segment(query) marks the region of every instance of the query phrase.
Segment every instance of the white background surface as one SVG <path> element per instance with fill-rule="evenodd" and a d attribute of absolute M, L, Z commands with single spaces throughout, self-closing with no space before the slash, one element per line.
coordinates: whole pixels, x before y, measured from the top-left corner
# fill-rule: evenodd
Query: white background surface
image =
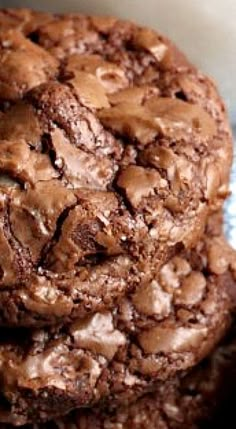
<path fill-rule="evenodd" d="M 206 72 L 216 79 L 230 111 L 231 117 L 236 123 L 236 0 L 37 0 L 0 0 L 3 6 L 9 7 L 14 6 L 24 7 L 29 6 L 39 9 L 61 11 L 74 10 L 97 14 L 114 14 L 124 18 L 129 18 L 158 29 L 166 33 L 187 53 L 194 62 Z"/>

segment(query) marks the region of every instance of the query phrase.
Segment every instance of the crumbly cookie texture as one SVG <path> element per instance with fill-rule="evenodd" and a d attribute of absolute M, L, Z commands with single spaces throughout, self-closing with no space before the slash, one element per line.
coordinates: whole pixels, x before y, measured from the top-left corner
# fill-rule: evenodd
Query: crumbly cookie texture
<path fill-rule="evenodd" d="M 104 403 L 115 405 L 127 403 L 173 376 L 191 368 L 209 353 L 223 335 L 230 322 L 231 291 L 235 285 L 235 254 L 228 246 L 221 236 L 207 236 L 193 251 L 185 251 L 174 257 L 152 278 L 144 278 L 142 283 L 135 289 L 124 297 L 113 309 L 95 313 L 83 319 L 76 320 L 71 324 L 31 331 L 18 331 L 16 338 L 15 331 L 3 329 L 1 337 L 0 354 L 0 370 L 2 398 L 7 405 L 0 415 L 0 421 L 22 424 L 47 420 L 67 413 L 72 409 Z"/>
<path fill-rule="evenodd" d="M 155 393 L 147 394 L 129 406 L 122 406 L 116 410 L 108 409 L 79 410 L 72 413 L 63 419 L 59 419 L 46 424 L 27 426 L 27 429 L 147 429 L 199 429 L 203 427 L 220 428 L 223 420 L 233 428 L 232 415 L 227 408 L 227 403 L 231 401 L 234 396 L 236 375 L 235 366 L 236 349 L 235 330 L 232 330 L 222 344 L 206 359 L 192 371 L 182 378 L 175 378 L 158 386 Z M 0 429 L 12 429 L 11 427 L 2 425 Z M 223 415 L 219 422 L 219 412 Z"/>
<path fill-rule="evenodd" d="M 228 191 L 228 179 L 232 155 L 231 135 L 223 104 L 212 82 L 193 67 L 179 51 L 164 37 L 151 30 L 112 18 L 71 15 L 61 16 L 9 9 L 0 11 L 0 283 L 0 324 L 10 326 L 45 326 L 84 317 L 97 311 L 110 311 L 119 300 L 138 285 L 148 273 L 157 271 L 178 248 L 194 246 L 202 234 L 208 214 L 220 207 Z"/>

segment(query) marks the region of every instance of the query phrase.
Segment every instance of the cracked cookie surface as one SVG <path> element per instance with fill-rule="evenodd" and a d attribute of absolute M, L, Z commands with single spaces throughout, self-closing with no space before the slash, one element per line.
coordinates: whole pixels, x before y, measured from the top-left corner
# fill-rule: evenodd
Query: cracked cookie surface
<path fill-rule="evenodd" d="M 179 249 L 193 247 L 202 234 L 208 214 L 221 206 L 228 191 L 228 179 L 232 154 L 231 135 L 224 107 L 213 83 L 194 68 L 169 40 L 151 30 L 112 18 L 45 14 L 24 10 L 0 10 L 0 13 L 0 174 L 0 324 L 10 326 L 45 326 L 68 321 L 103 310 L 108 312 L 124 296 L 137 287 L 149 271 L 156 271 Z"/>
<path fill-rule="evenodd" d="M 142 279 L 142 283 L 117 303 L 113 310 L 100 311 L 83 319 L 77 319 L 72 324 L 42 329 L 16 331 L 4 329 L 1 334 L 0 359 L 1 394 L 7 409 L 0 414 L 0 418 L 4 423 L 10 420 L 15 424 L 23 424 L 33 421 L 47 420 L 67 413 L 76 408 L 93 406 L 97 404 L 110 404 L 115 405 L 127 403 L 146 392 L 157 387 L 158 382 L 162 382 L 193 367 L 210 352 L 223 335 L 230 322 L 231 293 L 235 286 L 235 252 L 230 249 L 221 236 L 213 234 L 214 228 L 211 228 L 212 234 L 205 237 L 195 250 L 184 251 L 164 265 L 160 272 Z"/>
<path fill-rule="evenodd" d="M 175 378 L 159 385 L 155 393 L 147 394 L 129 406 L 122 406 L 115 410 L 96 408 L 92 410 L 78 410 L 61 419 L 48 423 L 24 427 L 26 429 L 122 429 L 157 429 L 199 429 L 203 427 L 220 428 L 223 419 L 229 421 L 230 427 L 233 427 L 232 415 L 228 415 L 227 403 L 234 397 L 236 373 L 234 364 L 236 353 L 235 328 L 231 330 L 221 345 L 217 347 L 211 355 L 184 377 L 180 378 Z M 0 429 L 12 429 L 12 427 L 2 425 Z M 224 413 L 219 424 L 219 412 Z"/>

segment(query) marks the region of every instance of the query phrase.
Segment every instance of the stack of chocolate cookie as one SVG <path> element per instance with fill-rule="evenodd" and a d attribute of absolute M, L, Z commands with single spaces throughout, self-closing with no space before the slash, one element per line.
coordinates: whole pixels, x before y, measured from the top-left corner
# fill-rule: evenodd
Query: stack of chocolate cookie
<path fill-rule="evenodd" d="M 0 428 L 10 425 L 39 424 L 39 428 L 50 427 L 85 429 L 157 429 L 196 428 L 218 401 L 222 380 L 231 379 L 228 355 L 235 357 L 235 338 L 224 347 L 213 351 L 229 329 L 232 319 L 231 308 L 236 296 L 236 256 L 222 235 L 222 206 L 227 195 L 232 155 L 232 138 L 224 106 L 212 81 L 199 72 L 169 40 L 152 30 L 112 18 L 71 15 L 59 16 L 24 10 L 9 9 L 0 11 L 0 269 L 0 392 Z"/>

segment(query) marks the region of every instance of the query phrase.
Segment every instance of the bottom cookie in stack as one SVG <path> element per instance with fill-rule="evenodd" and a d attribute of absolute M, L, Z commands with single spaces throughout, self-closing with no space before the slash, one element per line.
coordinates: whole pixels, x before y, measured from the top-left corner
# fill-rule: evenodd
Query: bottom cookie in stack
<path fill-rule="evenodd" d="M 147 394 L 129 406 L 124 406 L 112 411 L 97 408 L 90 410 L 81 410 L 75 411 L 66 417 L 44 424 L 24 426 L 24 429 L 221 429 L 227 425 L 230 411 L 227 405 L 236 389 L 236 370 L 235 366 L 236 352 L 236 330 L 234 326 L 219 346 L 203 361 L 184 377 L 177 377 L 161 384 L 154 393 Z M 1 424 L 0 429 L 14 429 L 13 426 Z M 221 419 L 217 418 L 220 412 Z"/>
<path fill-rule="evenodd" d="M 139 288 L 128 295 L 110 312 L 96 314 L 84 320 L 79 320 L 71 325 L 30 331 L 2 330 L 0 348 L 0 373 L 2 406 L 0 412 L 0 422 L 17 425 L 42 422 L 60 417 L 77 408 L 96 406 L 114 406 L 127 404 L 150 390 L 159 389 L 156 399 L 148 399 L 151 417 L 163 392 L 177 392 L 180 388 L 178 384 L 182 373 L 190 370 L 210 353 L 225 333 L 231 321 L 229 292 L 233 293 L 235 289 L 235 254 L 229 247 L 219 232 L 219 225 L 210 224 L 207 229 L 205 237 L 194 250 L 184 251 L 170 260 L 153 279 L 143 283 Z M 143 403 L 146 408 L 146 399 L 142 399 L 137 409 L 141 411 Z M 130 419 L 136 413 L 134 405 L 127 410 L 132 413 Z"/>
<path fill-rule="evenodd" d="M 153 393 L 148 394 L 141 398 L 130 406 L 120 408 L 114 412 L 104 411 L 97 409 L 90 411 L 77 411 L 65 418 L 43 426 L 35 426 L 35 429 L 68 429 L 201 429 L 219 429 L 223 427 L 218 425 L 216 418 L 214 416 L 220 412 L 224 415 L 225 409 L 225 405 L 235 391 L 236 383 L 236 370 L 235 366 L 236 352 L 236 330 L 234 328 L 212 354 L 183 378 L 176 378 L 163 384 Z M 224 417 L 224 423 L 227 424 L 227 413 Z"/>

